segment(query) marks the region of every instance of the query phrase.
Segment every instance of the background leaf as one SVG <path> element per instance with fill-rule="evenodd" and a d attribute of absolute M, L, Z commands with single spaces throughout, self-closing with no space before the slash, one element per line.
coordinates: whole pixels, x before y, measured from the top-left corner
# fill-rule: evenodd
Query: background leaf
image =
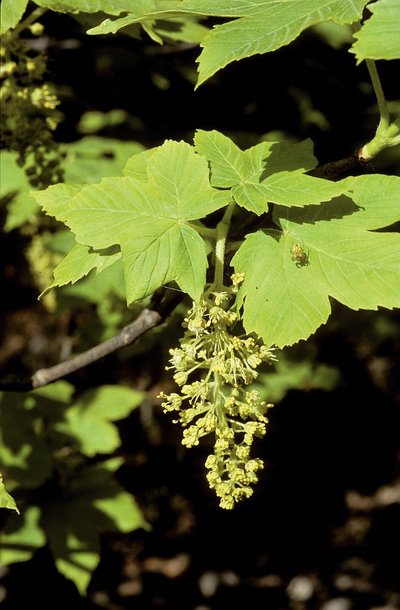
<path fill-rule="evenodd" d="M 37 549 L 42 547 L 46 542 L 44 533 L 39 525 L 40 511 L 38 507 L 31 506 L 24 510 L 22 515 L 13 514 L 8 520 L 4 528 L 0 534 L 0 564 L 5 565 L 16 562 L 29 560 Z"/>
<path fill-rule="evenodd" d="M 125 491 L 113 477 L 113 473 L 121 464 L 121 460 L 115 459 L 98 464 L 84 467 L 70 482 L 69 492 L 66 498 L 49 502 L 43 507 L 41 522 L 51 551 L 59 571 L 74 582 L 81 594 L 84 594 L 93 572 L 99 562 L 100 546 L 100 535 L 105 532 L 121 531 L 126 532 L 142 527 L 148 527 L 133 497 Z"/>
<path fill-rule="evenodd" d="M 95 136 L 87 136 L 75 142 L 60 145 L 60 151 L 63 157 L 62 165 L 65 181 L 70 184 L 87 184 L 100 181 L 103 177 L 120 174 L 128 159 L 135 153 L 140 151 L 144 148 L 136 142 L 122 142 L 117 140 Z M 0 195 L 1 205 L 7 207 L 7 214 L 4 229 L 10 231 L 28 222 L 32 222 L 41 210 L 31 195 L 32 188 L 23 169 L 17 165 L 17 154 L 10 151 L 0 150 L 0 170 L 2 178 L 0 186 Z"/>
<path fill-rule="evenodd" d="M 57 430 L 74 437 L 78 443 L 80 451 L 88 456 L 93 456 L 97 453 L 111 453 L 119 446 L 120 442 L 118 431 L 112 422 L 125 417 L 142 402 L 144 394 L 128 388 L 115 386 L 101 386 L 84 394 L 66 411 L 66 420 L 56 425 Z"/>

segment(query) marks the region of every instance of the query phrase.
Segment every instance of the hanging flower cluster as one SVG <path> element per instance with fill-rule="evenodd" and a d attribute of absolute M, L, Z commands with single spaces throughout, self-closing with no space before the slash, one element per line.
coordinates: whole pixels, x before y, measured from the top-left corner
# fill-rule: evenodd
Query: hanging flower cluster
<path fill-rule="evenodd" d="M 57 108 L 60 102 L 49 84 L 44 81 L 46 76 L 47 60 L 45 53 L 28 48 L 27 42 L 19 37 L 19 31 L 10 30 L 3 35 L 0 47 L 0 99 L 2 110 L 0 121 L 0 135 L 4 148 L 18 152 L 17 163 L 24 167 L 30 183 L 36 188 L 44 188 L 63 179 L 60 164 L 61 158 L 59 154 L 58 147 L 53 138 L 53 133 L 62 117 Z M 44 27 L 39 23 L 35 23 L 28 28 L 33 36 L 41 36 Z"/>
<path fill-rule="evenodd" d="M 240 317 L 233 307 L 228 308 L 229 302 L 243 278 L 243 274 L 236 274 L 232 276 L 233 287 L 224 292 L 210 292 L 205 294 L 199 303 L 194 303 L 183 323 L 186 330 L 178 348 L 171 349 L 170 368 L 175 371 L 174 380 L 181 389 L 179 393 L 159 394 L 163 401 L 162 406 L 165 412 L 179 412 L 179 421 L 184 428 L 182 443 L 188 447 L 198 445 L 200 438 L 211 433 L 215 435 L 214 451 L 206 460 L 208 483 L 220 499 L 220 507 L 231 510 L 237 501 L 250 497 L 253 492 L 251 485 L 258 481 L 258 472 L 263 466 L 262 459 L 250 459 L 250 452 L 254 437 L 262 437 L 266 434 L 267 410 L 274 405 L 262 401 L 258 392 L 247 387 L 256 379 L 258 365 L 275 360 L 272 350 L 251 336 L 239 336 L 232 333 Z"/>

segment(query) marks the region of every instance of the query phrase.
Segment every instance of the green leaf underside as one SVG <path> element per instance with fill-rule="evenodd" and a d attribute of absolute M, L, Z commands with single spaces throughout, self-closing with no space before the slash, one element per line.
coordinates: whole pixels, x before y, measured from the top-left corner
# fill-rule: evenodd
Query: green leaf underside
<path fill-rule="evenodd" d="M 131 9 L 132 4 L 132 0 L 35 0 L 35 3 L 43 7 L 54 11 L 66 13 L 77 13 L 81 12 L 86 13 L 93 13 L 102 12 L 113 15 L 118 15 Z M 138 4 L 149 7 L 157 1 L 155 0 L 135 0 L 135 4 Z"/>
<path fill-rule="evenodd" d="M 233 20 L 221 25 L 216 25 L 203 39 L 201 44 L 203 50 L 198 59 L 199 65 L 199 85 L 209 78 L 219 70 L 232 62 L 255 55 L 273 51 L 291 42 L 305 29 L 318 23 L 331 20 L 339 24 L 352 23 L 361 18 L 362 10 L 369 0 L 326 0 L 323 4 L 318 0 L 238 0 L 229 4 L 224 0 L 183 0 L 180 4 L 166 3 L 163 10 L 160 2 L 148 10 L 145 2 L 125 17 L 115 20 L 108 20 L 88 32 L 94 34 L 114 33 L 120 28 L 130 24 L 158 18 L 166 19 L 186 14 L 232 18 Z"/>
<path fill-rule="evenodd" d="M 150 156 L 147 165 L 148 183 L 130 177 L 106 178 L 99 184 L 77 187 L 69 185 L 56 185 L 42 192 L 34 193 L 35 198 L 45 211 L 67 224 L 76 235 L 78 242 L 99 251 L 117 244 L 121 247 L 128 303 L 145 298 L 161 286 L 175 280 L 182 290 L 186 292 L 195 300 L 200 298 L 205 284 L 207 263 L 205 244 L 200 235 L 186 222 L 200 218 L 226 205 L 229 201 L 230 193 L 217 191 L 209 185 L 207 161 L 195 153 L 189 145 L 183 142 L 167 141 Z"/>
<path fill-rule="evenodd" d="M 258 232 L 249 236 L 231 261 L 236 272 L 245 272 L 245 279 L 240 292 L 240 299 L 244 306 L 244 324 L 247 332 L 256 331 L 267 343 L 283 347 L 305 339 L 327 320 L 330 313 L 329 296 L 353 309 L 375 309 L 379 306 L 390 308 L 400 307 L 400 235 L 395 233 L 377 233 L 366 230 L 388 226 L 400 217 L 400 178 L 375 175 L 347 179 L 358 207 L 350 200 L 342 197 L 329 204 L 301 209 L 275 208 L 275 218 L 283 231 Z M 292 259 L 292 247 L 298 244 L 306 257 L 299 263 Z M 384 193 L 382 209 L 374 196 L 380 189 Z"/>
<path fill-rule="evenodd" d="M 366 20 L 360 30 L 354 34 L 356 41 L 351 48 L 351 52 L 355 53 L 358 62 L 369 58 L 378 60 L 382 59 L 391 60 L 400 58 L 400 6 L 398 0 L 380 0 L 370 4 L 368 8 L 372 12 L 372 16 Z"/>
<path fill-rule="evenodd" d="M 120 174 L 128 158 L 142 149 L 141 145 L 135 142 L 122 142 L 108 138 L 93 136 L 87 136 L 78 141 L 67 144 L 62 144 L 60 148 L 62 153 L 65 157 L 62 163 L 62 167 L 65 173 L 65 183 L 82 184 L 98 182 L 103 177 Z M 23 169 L 17 165 L 17 154 L 10 151 L 0 150 L 0 173 L 1 177 L 0 196 L 7 208 L 7 214 L 4 229 L 10 231 L 28 222 L 33 221 L 39 212 L 40 208 L 30 194 L 32 188 Z"/>
<path fill-rule="evenodd" d="M 291 152 L 287 143 L 263 142 L 243 152 L 231 139 L 216 131 L 207 132 L 200 130 L 195 135 L 196 150 L 210 159 L 211 171 L 211 185 L 226 188 L 232 187 L 232 193 L 237 203 L 248 210 L 260 215 L 268 210 L 268 202 L 289 206 L 301 207 L 305 205 L 318 204 L 322 201 L 327 201 L 343 193 L 346 189 L 342 182 L 333 182 L 305 175 L 303 171 L 315 167 L 316 160 L 312 153 L 308 141 L 290 146 Z"/>
<path fill-rule="evenodd" d="M 91 35 L 102 35 L 111 33 L 114 34 L 121 29 L 137 23 L 141 23 L 145 26 L 147 22 L 151 22 L 158 19 L 164 20 L 169 18 L 174 19 L 187 16 L 185 13 L 181 13 L 179 0 L 139 0 L 134 3 L 130 2 L 128 7 L 125 12 L 129 13 L 117 19 L 107 19 L 95 27 L 88 30 L 87 33 Z"/>

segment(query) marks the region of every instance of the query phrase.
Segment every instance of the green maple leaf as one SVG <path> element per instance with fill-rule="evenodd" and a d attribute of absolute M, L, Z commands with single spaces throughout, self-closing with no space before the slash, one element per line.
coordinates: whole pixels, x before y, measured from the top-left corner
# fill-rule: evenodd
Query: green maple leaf
<path fill-rule="evenodd" d="M 311 204 L 318 204 L 322 201 L 327 201 L 343 193 L 347 188 L 340 182 L 333 182 L 306 175 L 305 171 L 313 168 L 317 164 L 309 141 L 293 144 L 274 142 L 263 142 L 243 151 L 226 136 L 216 131 L 206 131 L 198 130 L 195 137 L 196 150 L 210 161 L 211 171 L 211 184 L 216 187 L 231 188 L 235 201 L 244 208 L 259 215 L 268 211 L 268 202 L 289 206 L 301 207 Z"/>
<path fill-rule="evenodd" d="M 398 0 L 380 0 L 369 5 L 372 16 L 366 20 L 361 28 L 354 36 L 356 40 L 351 49 L 359 61 L 369 58 L 378 60 L 383 59 L 387 60 L 400 58 L 400 6 Z"/>
<path fill-rule="evenodd" d="M 291 42 L 305 29 L 315 24 L 330 20 L 340 24 L 351 23 L 361 18 L 362 10 L 369 0 L 328 0 L 322 3 L 318 0 L 238 0 L 229 4 L 224 0 L 184 0 L 178 9 L 220 17 L 231 17 L 235 20 L 214 27 L 204 38 L 201 43 L 203 50 L 198 59 L 199 65 L 199 73 L 198 86 L 222 68 L 232 62 L 255 55 L 273 51 Z"/>
<path fill-rule="evenodd" d="M 77 13 L 81 12 L 88 13 L 93 13 L 102 12 L 113 15 L 118 15 L 129 10 L 133 3 L 129 0 L 35 0 L 35 4 L 54 11 L 68 13 Z M 156 0 L 135 0 L 135 2 L 146 4 L 150 7 L 150 2 L 154 2 Z"/>
<path fill-rule="evenodd" d="M 352 192 L 352 202 L 347 196 L 319 206 L 309 206 L 303 209 L 285 209 L 277 206 L 274 217 L 281 230 L 260 231 L 247 238 L 232 260 L 236 272 L 245 272 L 245 278 L 239 296 L 244 308 L 244 325 L 248 332 L 255 331 L 268 343 L 282 347 L 305 339 L 327 320 L 331 311 L 329 298 L 331 297 L 353 309 L 375 309 L 379 306 L 390 308 L 400 307 L 400 234 L 372 230 L 390 225 L 400 218 L 400 179 L 392 176 L 374 175 L 346 179 L 346 184 Z"/>
<path fill-rule="evenodd" d="M 195 300 L 199 299 L 203 291 L 208 263 L 205 243 L 190 223 L 228 204 L 230 197 L 229 192 L 217 191 L 210 186 L 208 165 L 204 158 L 196 154 L 191 146 L 183 142 L 167 141 L 148 157 L 146 169 L 147 181 L 135 179 L 129 176 L 103 179 L 101 183 L 80 187 L 68 185 L 56 185 L 32 195 L 45 211 L 67 224 L 75 234 L 78 242 L 96 251 L 120 245 L 125 277 L 127 299 L 130 304 L 151 294 L 159 287 L 173 280 Z"/>
<path fill-rule="evenodd" d="M 232 18 L 229 22 L 215 26 L 202 38 L 201 45 L 204 49 L 199 57 L 199 77 L 197 87 L 222 68 L 232 62 L 254 55 L 272 51 L 290 43 L 305 29 L 315 24 L 330 20 L 339 24 L 352 23 L 361 18 L 362 10 L 369 0 L 327 0 L 323 4 L 318 0 L 237 0 L 230 2 L 223 0 L 185 0 L 178 2 L 142 0 L 136 7 L 127 9 L 128 14 L 118 19 L 108 19 L 87 32 L 91 34 L 101 34 L 114 33 L 123 27 L 140 22 L 144 27 L 147 22 L 159 19 L 166 20 L 194 16 Z"/>

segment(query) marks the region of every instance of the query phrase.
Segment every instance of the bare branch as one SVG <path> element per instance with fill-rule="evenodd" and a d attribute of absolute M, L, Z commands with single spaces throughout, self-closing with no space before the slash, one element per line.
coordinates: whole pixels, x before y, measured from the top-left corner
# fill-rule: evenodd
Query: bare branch
<path fill-rule="evenodd" d="M 141 336 L 153 328 L 161 324 L 181 299 L 182 295 L 178 295 L 162 302 L 156 309 L 144 309 L 134 321 L 123 328 L 119 334 L 95 346 L 71 359 L 48 368 L 38 370 L 29 377 L 25 378 L 11 377 L 0 380 L 0 390 L 7 391 L 16 391 L 23 392 L 47 385 L 93 363 L 125 346 L 132 344 Z"/>

